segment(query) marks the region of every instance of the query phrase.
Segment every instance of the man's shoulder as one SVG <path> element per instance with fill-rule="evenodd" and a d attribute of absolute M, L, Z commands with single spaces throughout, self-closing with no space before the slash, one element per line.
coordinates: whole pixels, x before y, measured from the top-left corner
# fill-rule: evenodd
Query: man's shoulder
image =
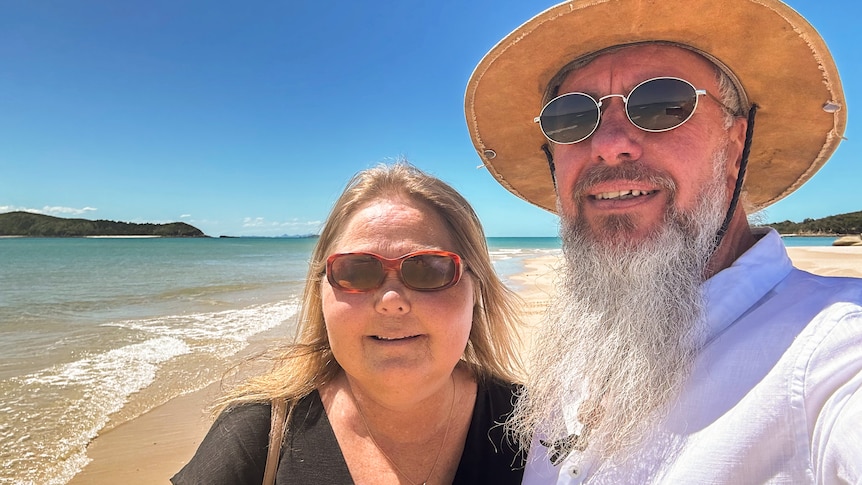
<path fill-rule="evenodd" d="M 779 299 L 782 306 L 781 313 L 788 319 L 792 313 L 808 321 L 800 335 L 804 340 L 809 342 L 808 348 L 813 352 L 847 345 L 851 341 L 862 344 L 862 278 L 816 275 L 796 268 L 787 279 Z M 827 354 L 833 351 L 828 349 Z"/>
<path fill-rule="evenodd" d="M 815 296 L 825 297 L 829 299 L 862 304 L 862 278 L 857 277 L 845 276 L 819 275 L 795 267 L 782 286 L 786 290 L 792 290 L 803 292 L 801 296 L 817 297 Z"/>

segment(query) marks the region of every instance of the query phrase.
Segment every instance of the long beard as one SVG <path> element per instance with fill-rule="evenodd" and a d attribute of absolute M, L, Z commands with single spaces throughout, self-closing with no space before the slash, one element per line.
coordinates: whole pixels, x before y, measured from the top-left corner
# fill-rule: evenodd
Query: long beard
<path fill-rule="evenodd" d="M 572 449 L 582 450 L 590 445 L 606 460 L 640 443 L 648 426 L 661 416 L 684 382 L 704 335 L 702 311 L 704 305 L 701 288 L 716 234 L 725 216 L 727 198 L 719 172 L 725 161 L 723 149 L 714 156 L 715 177 L 702 194 L 695 208 L 686 214 L 674 209 L 671 196 L 663 226 L 644 241 L 628 243 L 624 233 L 635 226 L 625 219 L 608 220 L 598 235 L 582 220 L 562 220 L 561 232 L 565 267 L 558 297 L 545 322 L 537 329 L 528 362 L 529 376 L 507 427 L 526 447 L 534 435 L 546 443 L 564 443 L 562 456 Z M 577 439 L 570 436 L 573 417 L 580 423 Z M 671 180 L 665 186 L 674 189 Z"/>

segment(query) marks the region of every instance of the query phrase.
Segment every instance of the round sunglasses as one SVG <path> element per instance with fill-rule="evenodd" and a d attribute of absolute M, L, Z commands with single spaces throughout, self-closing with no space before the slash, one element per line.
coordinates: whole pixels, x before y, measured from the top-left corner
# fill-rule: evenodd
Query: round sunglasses
<path fill-rule="evenodd" d="M 331 254 L 326 260 L 326 276 L 331 286 L 344 292 L 357 293 L 372 291 L 380 287 L 390 271 L 396 273 L 403 284 L 410 289 L 420 291 L 438 291 L 454 286 L 459 282 L 463 272 L 463 265 L 460 256 L 452 252 L 433 250 L 423 250 L 406 254 L 398 258 L 390 259 L 373 253 L 361 252 Z"/>
<path fill-rule="evenodd" d="M 696 88 L 688 81 L 673 77 L 658 77 L 643 81 L 633 88 L 627 96 L 620 94 L 610 94 L 596 99 L 588 94 L 580 92 L 565 93 L 550 100 L 535 119 L 547 139 L 558 144 L 573 144 L 586 140 L 597 130 L 601 119 L 601 108 L 605 99 L 616 97 L 622 98 L 629 121 L 635 126 L 647 132 L 664 132 L 679 127 L 692 117 L 698 104 L 699 96 L 706 95 L 715 101 L 728 111 L 732 111 L 723 103 L 705 90 Z"/>

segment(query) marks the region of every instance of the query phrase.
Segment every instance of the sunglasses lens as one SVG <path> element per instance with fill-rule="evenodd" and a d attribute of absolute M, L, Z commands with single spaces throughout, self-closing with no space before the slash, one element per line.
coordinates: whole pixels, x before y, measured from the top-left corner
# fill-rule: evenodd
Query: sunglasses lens
<path fill-rule="evenodd" d="M 404 259 L 401 265 L 401 276 L 404 283 L 411 288 L 418 290 L 430 290 L 441 289 L 453 285 L 458 274 L 458 266 L 454 258 L 448 255 L 432 254 L 418 254 Z"/>
<path fill-rule="evenodd" d="M 373 290 L 380 287 L 386 277 L 388 271 L 399 271 L 401 281 L 408 287 L 414 290 L 425 291 L 441 290 L 457 284 L 461 275 L 461 260 L 457 254 L 441 251 L 429 251 L 409 254 L 397 259 L 387 259 L 372 253 L 348 253 L 334 254 L 327 259 L 326 268 L 326 276 L 332 286 L 346 292 L 359 293 Z"/>
<path fill-rule="evenodd" d="M 628 115 L 632 123 L 641 128 L 648 131 L 665 131 L 679 126 L 690 118 L 697 104 L 697 94 L 695 88 L 688 83 L 679 79 L 665 78 L 660 78 L 647 81 L 635 88 L 631 93 L 628 99 L 627 108 Z"/>
<path fill-rule="evenodd" d="M 590 136 L 597 127 L 599 116 L 599 109 L 594 100 L 588 96 L 580 93 L 569 93 L 558 97 L 547 104 L 542 111 L 539 118 L 541 128 L 546 137 L 554 142 L 562 144 L 570 144 L 579 142 Z"/>
<path fill-rule="evenodd" d="M 382 262 L 371 255 L 353 254 L 344 254 L 332 259 L 327 275 L 331 284 L 347 291 L 367 291 L 379 287 L 386 275 Z"/>

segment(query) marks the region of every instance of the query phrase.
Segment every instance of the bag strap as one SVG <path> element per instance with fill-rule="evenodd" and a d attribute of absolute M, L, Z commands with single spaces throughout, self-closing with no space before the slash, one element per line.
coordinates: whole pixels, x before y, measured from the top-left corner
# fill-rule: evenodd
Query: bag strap
<path fill-rule="evenodd" d="M 280 456 L 280 451 L 283 443 L 287 411 L 287 403 L 285 398 L 272 399 L 271 406 L 271 421 L 268 450 L 263 480 L 262 485 L 274 485 Z"/>

